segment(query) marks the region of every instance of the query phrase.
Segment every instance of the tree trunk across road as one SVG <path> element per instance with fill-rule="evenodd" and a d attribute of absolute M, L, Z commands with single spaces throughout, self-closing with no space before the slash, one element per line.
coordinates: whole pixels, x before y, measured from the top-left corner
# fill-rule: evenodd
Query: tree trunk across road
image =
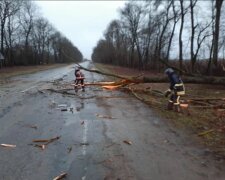
<path fill-rule="evenodd" d="M 225 175 L 224 165 L 222 160 L 215 159 L 208 149 L 199 145 L 198 141 L 191 138 L 183 132 L 174 128 L 164 119 L 159 118 L 147 105 L 124 93 L 117 91 L 112 91 L 104 90 L 100 87 L 90 86 L 86 86 L 86 92 L 78 91 L 78 94 L 67 96 L 42 90 L 50 86 L 57 86 L 56 79 L 61 82 L 70 83 L 74 80 L 74 69 L 72 65 L 66 67 L 48 70 L 37 73 L 15 77 L 6 84 L 2 84 L 0 90 L 0 144 L 7 144 L 16 145 L 16 147 L 4 147 L 0 146 L 0 180 L 49 180 L 63 173 L 67 174 L 66 179 L 73 180 L 99 180 L 103 179 L 140 180 L 158 179 L 156 180 L 178 179 L 187 180 L 224 179 Z M 99 74 L 88 72 L 84 72 L 86 77 L 85 81 L 91 82 L 96 81 L 102 81 L 105 77 Z M 43 149 L 35 145 L 41 140 L 55 139 L 49 143 Z M 81 65 L 89 69 L 93 66 L 90 62 L 86 62 Z M 71 94 L 75 91 L 71 90 Z"/>

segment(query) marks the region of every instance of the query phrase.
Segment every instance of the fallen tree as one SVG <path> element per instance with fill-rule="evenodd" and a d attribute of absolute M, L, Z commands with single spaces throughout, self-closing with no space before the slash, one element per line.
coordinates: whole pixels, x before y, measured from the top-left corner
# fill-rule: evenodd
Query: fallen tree
<path fill-rule="evenodd" d="M 80 68 L 86 71 L 87 71 L 104 75 L 118 78 L 123 79 L 127 81 L 127 83 L 164 83 L 162 82 L 168 83 L 168 79 L 166 76 L 162 77 L 150 77 L 144 76 L 144 74 L 139 75 L 139 76 L 128 78 L 120 75 L 109 73 L 108 73 L 94 69 L 89 69 L 77 64 Z M 185 82 L 183 83 L 201 84 L 210 84 L 221 85 L 225 85 L 225 77 L 206 76 L 196 76 L 198 75 L 192 76 L 184 75 L 183 77 L 182 75 L 182 80 Z"/>
<path fill-rule="evenodd" d="M 204 76 L 194 77 L 182 76 L 182 79 L 185 84 L 189 83 L 192 84 L 210 84 L 221 85 L 225 85 L 225 79 L 224 77 L 220 77 Z M 145 83 L 157 83 L 168 82 L 168 78 L 166 77 L 143 77 L 142 82 Z"/>
<path fill-rule="evenodd" d="M 168 79 L 167 76 L 149 77 L 143 75 L 145 74 L 142 74 L 138 76 L 128 78 L 128 77 L 123 76 L 111 73 L 104 72 L 96 69 L 89 69 L 84 67 L 79 64 L 75 63 L 77 66 L 86 71 L 113 77 L 115 77 L 119 79 L 121 79 L 114 82 L 87 82 L 84 84 L 89 85 L 95 85 L 100 86 L 103 88 L 111 90 L 118 89 L 124 89 L 128 91 L 133 94 L 136 98 L 146 103 L 151 104 L 151 100 L 146 100 L 137 94 L 139 90 L 134 88 L 133 89 L 132 85 L 142 83 L 164 83 L 162 82 L 168 83 Z M 224 77 L 200 76 L 188 76 L 186 73 L 185 77 L 183 74 L 182 78 L 185 84 L 187 83 L 200 84 L 210 84 L 225 85 L 225 79 Z M 212 99 L 210 99 L 205 100 L 200 98 L 201 99 L 186 99 L 184 103 L 188 104 L 189 103 L 193 105 L 200 105 L 200 107 L 209 108 L 224 108 L 224 98 L 217 99 L 213 99 L 217 101 L 216 103 L 211 103 Z M 149 93 L 153 95 L 160 96 L 164 96 L 164 93 L 158 90 L 154 90 L 150 87 L 143 90 L 142 90 L 144 94 Z M 66 88 L 64 89 L 48 89 L 49 91 L 64 94 L 70 95 L 74 95 L 74 93 L 72 92 L 67 92 L 74 89 L 70 88 Z M 76 84 L 71 84 L 69 85 L 73 86 Z M 96 96 L 91 97 L 92 98 Z M 222 104 L 221 102 L 222 99 Z"/>
<path fill-rule="evenodd" d="M 225 85 L 225 77 L 206 76 L 201 75 L 199 74 L 195 74 L 189 73 L 173 66 L 172 66 L 165 61 L 160 58 L 160 62 L 166 66 L 172 68 L 177 71 L 181 74 L 183 74 L 182 79 L 184 82 L 184 83 L 203 84 L 210 84 L 221 85 Z M 136 77 L 128 78 L 120 75 L 109 73 L 104 72 L 94 69 L 89 69 L 84 67 L 77 63 L 75 63 L 77 66 L 86 71 L 92 72 L 100 74 L 118 78 L 133 82 L 134 83 L 155 83 L 159 82 L 160 83 L 164 82 L 168 82 L 168 78 L 166 76 L 164 77 L 148 77 L 144 76 L 144 74 L 141 75 Z M 74 61 L 74 59 L 70 57 L 65 53 L 63 52 L 64 55 L 68 58 Z"/>

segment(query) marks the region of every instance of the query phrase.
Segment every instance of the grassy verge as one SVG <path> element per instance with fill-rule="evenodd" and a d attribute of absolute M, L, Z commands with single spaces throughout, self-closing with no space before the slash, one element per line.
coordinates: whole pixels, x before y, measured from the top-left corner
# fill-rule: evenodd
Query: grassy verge
<path fill-rule="evenodd" d="M 20 66 L 8 67 L 0 69 L 0 82 L 2 82 L 3 83 L 6 79 L 11 78 L 11 77 L 20 75 L 33 73 L 45 70 L 50 69 L 56 68 L 68 65 L 69 64 L 51 64 L 49 65 L 44 65 L 28 66 Z"/>
<path fill-rule="evenodd" d="M 180 128 L 184 128 L 189 130 L 195 135 L 201 138 L 202 142 L 209 147 L 215 152 L 221 155 L 225 156 L 225 111 L 222 110 L 221 112 L 216 108 L 206 108 L 199 106 L 195 106 L 190 103 L 188 109 L 183 110 L 183 113 L 178 113 L 171 111 L 164 110 L 166 109 L 167 100 L 164 96 L 151 93 L 143 93 L 143 91 L 146 87 L 150 87 L 156 90 L 164 91 L 169 87 L 169 82 L 167 83 L 148 83 L 135 85 L 134 88 L 138 90 L 137 95 L 142 98 L 149 102 L 150 107 L 161 117 L 166 118 L 170 121 L 176 126 Z M 185 84 L 186 90 L 186 94 L 182 99 L 199 98 L 225 98 L 225 90 L 224 86 L 207 85 L 197 84 Z M 96 64 L 96 67 L 103 71 L 117 74 L 122 75 L 128 77 L 135 76 L 141 73 L 140 71 L 135 70 L 131 69 L 107 65 L 100 64 Z M 163 74 L 157 74 L 154 72 L 143 72 L 145 76 L 158 76 Z M 220 101 L 225 104 L 225 101 Z"/>

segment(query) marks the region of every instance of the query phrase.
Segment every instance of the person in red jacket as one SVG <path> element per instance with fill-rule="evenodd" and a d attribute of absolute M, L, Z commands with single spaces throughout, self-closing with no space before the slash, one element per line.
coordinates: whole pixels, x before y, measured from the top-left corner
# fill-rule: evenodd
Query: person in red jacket
<path fill-rule="evenodd" d="M 166 92 L 165 90 L 165 95 L 167 98 L 170 94 L 170 97 L 167 108 L 168 110 L 172 110 L 174 106 L 176 112 L 180 112 L 180 96 L 186 95 L 185 94 L 185 88 L 182 80 L 181 79 L 175 72 L 172 68 L 168 68 L 165 70 L 165 74 L 168 76 L 170 83 L 169 89 Z"/>
<path fill-rule="evenodd" d="M 76 93 L 78 90 L 78 86 L 81 85 L 82 89 L 82 91 L 85 91 L 84 79 L 85 79 L 84 75 L 81 71 L 79 67 L 76 67 L 75 69 L 75 73 L 74 74 L 76 79 L 75 80 L 75 85 L 74 88 Z"/>

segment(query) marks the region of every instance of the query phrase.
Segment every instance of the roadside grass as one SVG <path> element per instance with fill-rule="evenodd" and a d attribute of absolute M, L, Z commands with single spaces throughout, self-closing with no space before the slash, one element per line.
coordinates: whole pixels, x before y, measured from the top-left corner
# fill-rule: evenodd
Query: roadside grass
<path fill-rule="evenodd" d="M 33 73 L 45 70 L 51 69 L 68 65 L 69 64 L 50 64 L 46 65 L 42 65 L 28 66 L 19 66 L 9 67 L 5 67 L 1 69 L 0 70 L 0 83 L 4 83 L 8 79 L 15 76 L 27 74 Z"/>
<path fill-rule="evenodd" d="M 225 156 L 225 111 L 218 112 L 216 108 L 209 108 L 201 106 L 197 106 L 193 104 L 189 103 L 189 109 L 184 109 L 182 113 L 178 113 L 171 111 L 166 110 L 167 100 L 164 96 L 149 92 L 143 92 L 147 87 L 151 87 L 151 90 L 158 90 L 164 92 L 167 88 L 168 90 L 169 82 L 167 83 L 149 83 L 134 85 L 133 87 L 138 91 L 134 92 L 140 97 L 147 101 L 147 103 L 160 117 L 168 119 L 175 126 L 182 129 L 190 130 L 196 137 L 200 137 L 203 144 L 207 145 L 212 151 L 220 155 Z M 186 91 L 186 95 L 180 99 L 186 100 L 192 98 L 225 98 L 225 90 L 224 86 L 205 84 L 185 84 Z M 101 64 L 95 64 L 98 69 L 102 71 L 107 72 L 118 74 L 127 77 L 133 77 L 138 75 L 144 73 L 144 76 L 163 76 L 163 74 L 159 74 L 154 72 L 142 72 L 136 70 L 114 66 Z M 116 80 L 115 78 L 110 80 Z M 223 100 L 223 104 L 225 103 Z"/>

